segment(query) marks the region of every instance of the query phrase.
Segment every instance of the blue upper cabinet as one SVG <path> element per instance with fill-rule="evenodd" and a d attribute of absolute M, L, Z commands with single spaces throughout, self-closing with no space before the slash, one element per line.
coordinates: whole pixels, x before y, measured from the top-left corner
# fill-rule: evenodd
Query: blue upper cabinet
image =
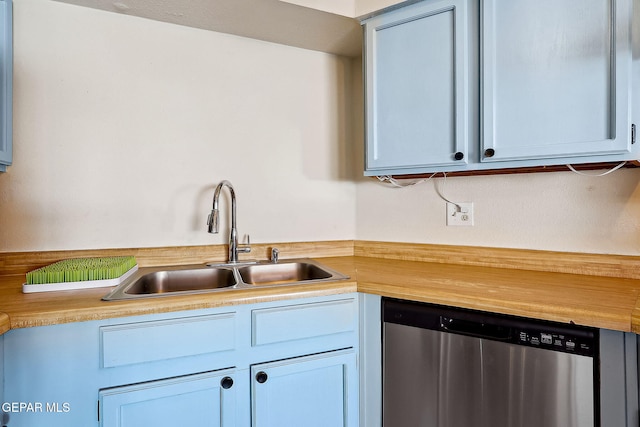
<path fill-rule="evenodd" d="M 12 36 L 13 32 L 12 17 L 12 4 L 11 0 L 0 0 L 0 172 L 6 171 L 6 167 L 12 163 L 12 87 L 13 59 Z"/>
<path fill-rule="evenodd" d="M 365 175 L 395 175 L 449 171 L 465 171 L 633 160 L 639 159 L 638 144 L 633 145 L 631 111 L 633 82 L 631 29 L 634 0 L 522 0 L 426 0 L 390 10 L 365 20 L 366 152 Z"/>
<path fill-rule="evenodd" d="M 468 148 L 469 111 L 468 14 L 465 0 L 446 0 L 434 2 L 422 2 L 375 17 L 366 22 L 365 33 L 367 120 L 367 138 L 366 169 L 368 175 L 378 175 L 394 169 L 409 174 L 431 166 L 445 166 L 452 168 L 463 166 L 469 157 Z"/>
<path fill-rule="evenodd" d="M 495 0 L 484 0 L 481 11 L 482 47 L 482 110 L 483 114 L 482 161 L 489 162 L 519 159 L 566 158 L 599 155 L 628 155 L 631 151 L 631 132 L 629 91 L 631 70 L 630 26 L 632 13 L 631 2 L 626 0 L 523 0 L 502 2 Z"/>

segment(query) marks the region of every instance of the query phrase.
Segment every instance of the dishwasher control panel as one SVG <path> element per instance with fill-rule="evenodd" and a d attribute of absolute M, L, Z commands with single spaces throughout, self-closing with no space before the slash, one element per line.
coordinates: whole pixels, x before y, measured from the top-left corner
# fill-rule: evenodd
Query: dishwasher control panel
<path fill-rule="evenodd" d="M 518 345 L 532 347 L 584 356 L 597 357 L 599 350 L 599 334 L 596 328 L 577 325 L 498 314 L 458 308 L 440 306 L 426 303 L 408 302 L 385 298 L 382 315 L 384 322 L 394 323 L 453 334 L 463 335 Z"/>
<path fill-rule="evenodd" d="M 595 337 L 581 334 L 575 334 L 565 331 L 556 331 L 550 330 L 546 331 L 539 329 L 517 329 L 514 334 L 517 338 L 517 343 L 521 345 L 525 345 L 570 353 L 587 356 L 593 356 L 596 349 Z"/>

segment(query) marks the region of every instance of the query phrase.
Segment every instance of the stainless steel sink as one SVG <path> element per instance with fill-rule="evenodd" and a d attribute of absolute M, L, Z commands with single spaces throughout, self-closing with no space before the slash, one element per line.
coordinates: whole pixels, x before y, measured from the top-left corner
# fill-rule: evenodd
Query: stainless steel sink
<path fill-rule="evenodd" d="M 332 273 L 326 269 L 307 262 L 283 262 L 284 263 L 250 265 L 238 269 L 241 278 L 244 283 L 255 285 L 277 284 L 318 280 L 332 278 Z"/>
<path fill-rule="evenodd" d="M 207 268 L 209 269 L 198 269 L 163 271 L 159 271 L 145 274 L 133 283 L 126 289 L 125 293 L 138 295 L 143 294 L 154 294 L 178 292 L 206 290 L 230 287 L 237 284 L 232 270 L 219 268 L 215 269 Z"/>
<path fill-rule="evenodd" d="M 131 299 L 184 294 L 206 293 L 235 287 L 238 283 L 234 269 L 228 268 L 211 268 L 200 265 L 192 265 L 188 266 L 158 267 L 141 268 L 129 278 L 115 288 L 108 294 L 101 299 L 106 300 L 114 300 Z"/>
<path fill-rule="evenodd" d="M 146 268 L 141 268 L 133 275 L 101 299 L 108 301 L 112 300 L 133 299 L 174 295 L 194 294 L 214 292 L 224 292 L 225 290 L 254 288 L 258 286 L 277 286 L 349 279 L 344 275 L 310 259 L 297 259 L 295 260 L 284 260 L 278 263 L 264 262 L 212 265 L 206 266 L 200 265 Z"/>

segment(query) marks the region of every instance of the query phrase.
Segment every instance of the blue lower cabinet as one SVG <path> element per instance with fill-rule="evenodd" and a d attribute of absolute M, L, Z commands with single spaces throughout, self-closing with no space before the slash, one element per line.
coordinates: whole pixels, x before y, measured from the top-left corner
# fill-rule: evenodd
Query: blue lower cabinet
<path fill-rule="evenodd" d="M 99 409 L 100 427 L 138 427 L 143 426 L 166 427 L 184 426 L 197 427 L 235 427 L 236 393 L 234 370 L 226 370 L 148 382 L 140 384 L 105 389 L 99 392 Z"/>
<path fill-rule="evenodd" d="M 284 427 L 288 426 L 323 427 L 356 427 L 358 423 L 358 375 L 356 369 L 356 356 L 354 350 L 343 350 L 255 365 L 251 367 L 252 417 L 252 427 Z"/>
<path fill-rule="evenodd" d="M 0 338 L 0 409 L 9 415 L 8 427 L 167 427 L 171 426 L 206 427 L 248 427 L 252 425 L 285 427 L 312 426 L 356 426 L 358 418 L 358 375 L 356 370 L 358 305 L 356 294 L 242 305 L 226 308 L 198 310 L 10 330 Z M 261 372 L 270 379 L 259 384 L 254 378 Z"/>

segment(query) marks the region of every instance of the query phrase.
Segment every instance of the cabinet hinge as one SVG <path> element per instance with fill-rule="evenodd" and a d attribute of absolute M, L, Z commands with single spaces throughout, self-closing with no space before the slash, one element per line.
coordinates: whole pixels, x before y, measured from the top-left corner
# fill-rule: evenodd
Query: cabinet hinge
<path fill-rule="evenodd" d="M 636 126 L 637 125 L 633 124 L 631 126 L 631 143 L 634 144 L 635 144 L 636 140 Z"/>

